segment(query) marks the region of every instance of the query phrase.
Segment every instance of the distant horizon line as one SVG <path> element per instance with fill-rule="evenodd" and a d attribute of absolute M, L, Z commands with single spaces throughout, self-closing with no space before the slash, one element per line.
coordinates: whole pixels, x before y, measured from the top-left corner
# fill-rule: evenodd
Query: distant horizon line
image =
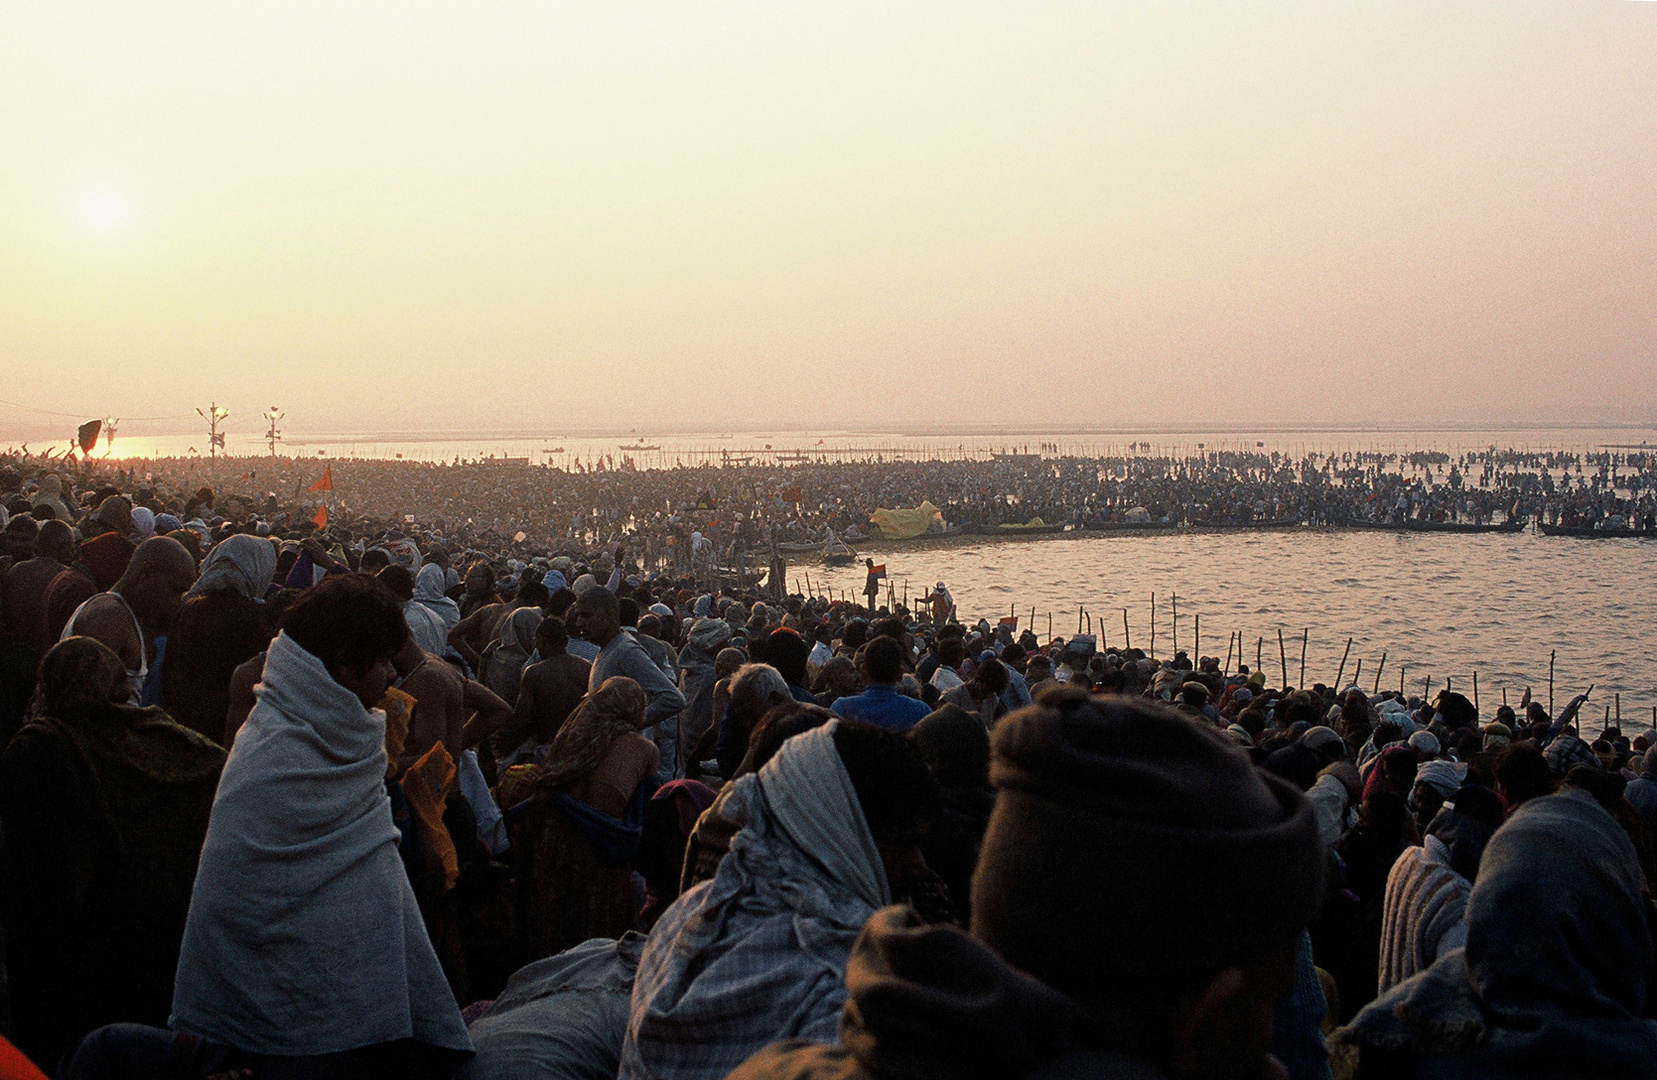
<path fill-rule="evenodd" d="M 292 445 L 338 444 L 346 442 L 423 444 L 477 440 L 481 441 L 634 438 L 666 438 L 785 435 L 905 437 L 909 438 L 988 437 L 1014 438 L 1163 435 L 1417 434 L 1588 430 L 1621 431 L 1657 430 L 1657 420 L 1639 421 L 1399 424 L 1353 424 L 1349 423 L 1228 425 L 1150 424 L 1111 426 L 1075 424 L 993 426 L 989 425 L 883 426 L 836 428 L 788 425 L 651 429 L 634 427 L 472 429 L 425 429 L 416 433 L 381 430 L 320 429 L 287 433 L 280 441 Z M 188 438 L 193 431 L 131 433 L 129 439 Z M 42 440 L 63 441 L 67 436 L 36 435 L 26 438 L 0 437 L 6 443 Z M 266 437 L 253 428 L 232 437 L 262 442 Z"/>

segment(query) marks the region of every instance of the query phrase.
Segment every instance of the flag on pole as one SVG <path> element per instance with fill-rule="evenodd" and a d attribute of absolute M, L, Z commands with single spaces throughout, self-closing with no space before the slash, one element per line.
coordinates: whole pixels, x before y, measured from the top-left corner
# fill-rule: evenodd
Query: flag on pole
<path fill-rule="evenodd" d="M 331 475 L 331 464 L 325 467 L 325 471 L 323 477 L 308 489 L 311 492 L 332 491 L 334 487 Z"/>
<path fill-rule="evenodd" d="M 102 427 L 102 420 L 93 420 L 79 426 L 77 430 L 77 442 L 83 454 L 90 454 L 97 443 Z"/>
<path fill-rule="evenodd" d="M 312 520 L 318 530 L 328 527 L 328 510 L 326 504 L 321 504 L 318 509 Z"/>

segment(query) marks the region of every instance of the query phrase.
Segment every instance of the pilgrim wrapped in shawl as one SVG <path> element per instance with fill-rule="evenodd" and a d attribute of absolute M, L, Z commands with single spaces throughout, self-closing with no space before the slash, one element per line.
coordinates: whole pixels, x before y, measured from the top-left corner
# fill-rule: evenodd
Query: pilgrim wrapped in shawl
<path fill-rule="evenodd" d="M 168 637 L 166 659 L 161 675 L 162 702 L 175 720 L 216 741 L 223 736 L 230 684 L 235 668 L 267 648 L 273 629 L 266 620 L 262 601 L 271 584 L 278 559 L 275 545 L 264 539 L 239 533 L 224 539 L 210 551 L 203 563 L 200 578 L 190 590 Z"/>
<path fill-rule="evenodd" d="M 225 754 L 217 745 L 173 722 L 160 709 L 129 706 L 126 670 L 117 654 L 90 637 L 72 637 L 51 648 L 40 666 L 43 714 L 23 727 L 0 759 L 0 822 L 5 830 L 3 895 L 13 1039 L 47 1070 L 89 1030 L 116 1021 L 165 1024 L 197 861 Z"/>
<path fill-rule="evenodd" d="M 217 793 L 189 913 L 174 991 L 173 1029 L 259 1055 L 320 1056 L 406 1040 L 465 1053 L 471 1049 L 458 1009 L 430 942 L 398 852 L 399 839 L 386 790 L 385 717 L 332 677 L 330 668 L 284 631 L 269 646 L 256 705 L 237 737 Z"/>
<path fill-rule="evenodd" d="M 1616 820 L 1583 791 L 1527 800 L 1492 837 L 1483 853 L 1466 911 L 1466 943 L 1378 998 L 1333 1037 L 1336 1044 L 1358 1057 L 1359 1075 L 1525 1078 L 1649 1077 L 1657 1072 L 1657 1021 L 1648 1019 L 1654 951 L 1645 879 L 1634 847 Z"/>
<path fill-rule="evenodd" d="M 624 1080 L 720 1080 L 760 1048 L 790 1036 L 832 1042 L 845 998 L 844 971 L 852 946 L 869 915 L 892 901 L 886 871 L 851 778 L 836 746 L 837 719 L 789 740 L 759 772 L 735 780 L 722 812 L 740 828 L 714 878 L 690 890 L 668 909 L 650 935 L 637 974 L 619 1075 Z"/>

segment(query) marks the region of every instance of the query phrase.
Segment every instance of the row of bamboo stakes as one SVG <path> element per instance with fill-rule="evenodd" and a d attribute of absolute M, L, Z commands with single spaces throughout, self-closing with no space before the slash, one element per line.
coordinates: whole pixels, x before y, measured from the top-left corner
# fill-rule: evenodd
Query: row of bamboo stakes
<path fill-rule="evenodd" d="M 1242 630 L 1228 633 L 1227 653 L 1220 670 L 1230 675 L 1234 660 L 1240 668 L 1245 656 L 1246 639 Z M 850 602 L 852 598 L 846 592 L 813 584 L 807 570 L 804 591 L 800 591 L 800 579 L 796 577 L 796 591 L 813 597 Z M 1305 688 L 1310 628 L 1303 628 L 1300 642 L 1298 687 Z M 1548 714 L 1555 715 L 1555 677 L 1557 650 L 1550 650 L 1548 670 Z M 1277 630 L 1282 689 L 1290 686 L 1286 642 L 1282 629 Z M 1614 694 L 1614 702 L 1605 706 L 1605 726 L 1619 726 L 1622 720 L 1620 693 Z M 1355 638 L 1348 636 L 1333 686 L 1339 692 Z M 1150 627 L 1149 656 L 1156 659 L 1156 593 L 1150 595 Z M 1077 635 L 1094 632 L 1093 613 L 1078 605 Z M 1379 695 L 1389 653 L 1383 650 L 1372 679 L 1372 693 Z M 1173 620 L 1172 650 L 1178 652 L 1178 602 L 1176 593 L 1169 598 Z M 1201 614 L 1193 615 L 1193 652 L 1200 661 Z M 1131 649 L 1130 608 L 1122 607 L 1124 648 Z M 1472 700 L 1476 711 L 1481 708 L 1478 671 L 1472 672 Z M 1255 671 L 1263 670 L 1265 637 L 1257 637 Z M 887 580 L 888 602 L 895 609 L 899 600 L 895 581 Z M 1399 664 L 1399 694 L 1406 694 L 1407 667 Z M 1360 686 L 1364 659 L 1360 655 L 1354 670 L 1353 685 Z M 1423 698 L 1429 697 L 1434 680 L 1430 674 L 1423 679 Z M 1099 624 L 1099 649 L 1108 648 L 1102 619 Z M 1054 613 L 1047 611 L 1048 639 L 1053 637 Z M 1016 626 L 1019 613 L 1016 601 L 1010 607 L 1009 618 Z M 903 581 L 902 604 L 907 608 L 909 597 L 908 580 Z M 1031 605 L 1028 626 L 1033 627 L 1037 618 L 1037 609 Z M 1657 705 L 1652 705 L 1652 725 L 1657 728 Z M 1444 691 L 1453 691 L 1452 679 L 1446 676 Z M 1508 690 L 1502 687 L 1502 704 L 1508 705 Z"/>

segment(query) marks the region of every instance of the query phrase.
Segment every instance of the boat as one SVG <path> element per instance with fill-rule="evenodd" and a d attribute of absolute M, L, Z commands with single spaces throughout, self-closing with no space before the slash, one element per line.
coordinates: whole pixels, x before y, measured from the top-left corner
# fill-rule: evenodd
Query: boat
<path fill-rule="evenodd" d="M 821 561 L 825 566 L 850 566 L 856 561 L 856 553 L 848 549 L 843 551 L 827 551 L 822 554 Z"/>
<path fill-rule="evenodd" d="M 1399 522 L 1382 522 L 1355 520 L 1336 524 L 1337 528 L 1341 527 L 1364 530 L 1472 534 L 1514 534 L 1522 532 L 1529 523 L 1528 518 L 1517 518 L 1500 524 L 1483 524 L 1410 520 Z"/>
<path fill-rule="evenodd" d="M 644 451 L 660 451 L 663 449 L 661 445 L 647 445 L 641 442 L 638 444 L 620 446 L 619 450 L 626 452 L 631 451 L 635 452 Z"/>
<path fill-rule="evenodd" d="M 1076 531 L 1094 534 L 1129 533 L 1164 532 L 1178 530 L 1181 526 L 1176 523 L 1155 521 L 1108 521 L 1104 522 L 1083 523 Z"/>
<path fill-rule="evenodd" d="M 1602 539 L 1617 538 L 1632 538 L 1657 539 L 1657 531 L 1636 530 L 1625 528 L 1612 528 L 1606 529 L 1583 526 L 1568 526 L 1539 523 L 1538 528 L 1544 535 L 1570 537 Z"/>

